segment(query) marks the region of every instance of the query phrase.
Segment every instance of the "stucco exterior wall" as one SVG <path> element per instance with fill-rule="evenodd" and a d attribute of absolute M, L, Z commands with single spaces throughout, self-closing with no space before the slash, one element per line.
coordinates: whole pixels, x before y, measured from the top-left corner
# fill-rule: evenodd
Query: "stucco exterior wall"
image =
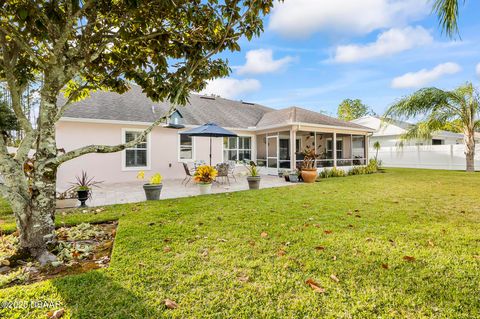
<path fill-rule="evenodd" d="M 83 170 L 96 180 L 112 183 L 134 181 L 139 169 L 122 169 L 122 158 L 125 152 L 118 152 L 109 154 L 89 154 L 65 163 L 60 166 L 57 175 L 59 190 L 65 189 Z M 146 126 L 134 125 L 96 123 L 66 122 L 62 121 L 57 124 L 57 148 L 67 151 L 91 144 L 98 144 L 115 145 L 122 142 L 123 129 L 144 129 Z M 182 162 L 179 158 L 179 130 L 156 127 L 150 134 L 149 139 L 148 156 L 150 167 L 145 170 L 147 176 L 158 172 L 165 178 L 170 179 L 181 178 L 185 176 Z M 204 160 L 207 164 L 209 161 L 209 137 L 194 137 L 193 142 L 194 156 L 193 160 Z M 212 138 L 212 165 L 223 161 L 223 138 Z M 243 136 L 248 134 L 248 132 L 237 131 L 236 133 Z"/>

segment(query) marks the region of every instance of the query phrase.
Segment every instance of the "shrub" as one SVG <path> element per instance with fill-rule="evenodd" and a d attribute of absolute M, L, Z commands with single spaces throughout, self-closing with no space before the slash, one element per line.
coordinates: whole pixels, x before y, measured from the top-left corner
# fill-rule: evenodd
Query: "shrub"
<path fill-rule="evenodd" d="M 320 172 L 318 178 L 323 178 L 340 177 L 344 177 L 347 175 L 345 171 L 334 167 L 330 169 L 324 168 L 324 170 Z"/>
<path fill-rule="evenodd" d="M 368 164 L 369 165 L 363 166 L 355 166 L 349 171 L 348 175 L 356 175 L 371 174 L 376 173 L 380 170 L 380 165 L 378 161 L 374 159 L 371 159 Z"/>

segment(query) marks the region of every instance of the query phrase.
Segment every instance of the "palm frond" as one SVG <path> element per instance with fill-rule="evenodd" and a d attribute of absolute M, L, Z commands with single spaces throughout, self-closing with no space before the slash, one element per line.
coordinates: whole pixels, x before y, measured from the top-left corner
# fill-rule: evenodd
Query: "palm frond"
<path fill-rule="evenodd" d="M 412 95 L 402 98 L 389 107 L 383 117 L 387 122 L 389 119 L 398 120 L 404 120 L 431 113 L 433 111 L 448 108 L 449 106 L 450 93 L 436 88 L 424 88 L 413 93 Z"/>
<path fill-rule="evenodd" d="M 458 22 L 459 14 L 459 4 L 460 0 L 435 0 L 433 7 L 433 10 L 437 15 L 443 33 L 444 31 L 448 36 L 452 38 L 458 35 L 459 36 Z M 461 1 L 464 5 L 465 0 Z"/>

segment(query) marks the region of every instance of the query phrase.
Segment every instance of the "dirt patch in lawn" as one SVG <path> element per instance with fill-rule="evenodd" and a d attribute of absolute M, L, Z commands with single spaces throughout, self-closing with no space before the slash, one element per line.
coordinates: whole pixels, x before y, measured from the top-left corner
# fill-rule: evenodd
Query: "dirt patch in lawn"
<path fill-rule="evenodd" d="M 61 227 L 56 230 L 57 236 L 57 244 L 50 250 L 57 256 L 58 261 L 47 266 L 41 267 L 38 262 L 29 257 L 22 256 L 19 249 L 18 237 L 18 233 L 0 236 L 0 288 L 4 288 L 12 286 L 29 284 L 48 279 L 74 274 L 83 273 L 95 269 L 108 267 L 115 237 L 118 222 L 115 221 L 106 223 L 96 224 L 83 223 L 76 226 L 68 227 Z"/>

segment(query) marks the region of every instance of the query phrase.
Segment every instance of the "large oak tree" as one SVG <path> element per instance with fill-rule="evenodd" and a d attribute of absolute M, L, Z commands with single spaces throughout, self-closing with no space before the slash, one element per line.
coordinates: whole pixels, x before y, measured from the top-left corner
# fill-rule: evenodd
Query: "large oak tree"
<path fill-rule="evenodd" d="M 55 137 L 55 125 L 70 104 L 88 96 L 88 91 L 105 90 L 122 93 L 128 90 L 128 81 L 135 81 L 152 100 L 169 100 L 173 106 L 185 104 L 191 91 L 199 91 L 205 87 L 207 80 L 228 75 L 229 69 L 226 62 L 215 55 L 225 50 L 239 51 L 239 38 L 251 39 L 263 30 L 262 17 L 270 11 L 274 0 L 55 0 L 9 0 L 0 2 L 0 78 L 7 84 L 14 114 L 25 136 L 15 155 L 8 154 L 4 140 L 0 138 L 0 172 L 6 183 L 0 186 L 0 195 L 7 199 L 15 214 L 21 246 L 44 264 L 56 258 L 46 248 L 55 242 L 54 226 L 56 175 L 59 164 L 89 153 L 104 153 L 120 151 L 139 142 L 169 114 L 164 114 L 131 143 L 112 146 L 102 145 L 91 145 L 62 154 L 57 148 Z M 28 84 L 41 77 L 38 121 L 33 125 L 22 111 L 21 96 Z M 58 96 L 64 93 L 66 102 L 58 106 Z M 29 159 L 28 154 L 32 148 L 35 155 Z"/>

